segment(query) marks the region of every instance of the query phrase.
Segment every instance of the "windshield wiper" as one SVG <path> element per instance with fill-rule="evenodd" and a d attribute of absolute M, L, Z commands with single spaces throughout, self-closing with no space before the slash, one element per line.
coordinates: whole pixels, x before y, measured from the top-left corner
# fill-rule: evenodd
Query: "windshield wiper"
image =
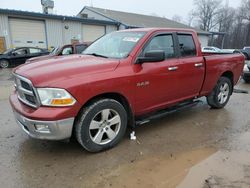
<path fill-rule="evenodd" d="M 95 53 L 89 53 L 84 55 L 90 55 L 98 57 L 107 58 L 109 57 L 99 54 Z"/>

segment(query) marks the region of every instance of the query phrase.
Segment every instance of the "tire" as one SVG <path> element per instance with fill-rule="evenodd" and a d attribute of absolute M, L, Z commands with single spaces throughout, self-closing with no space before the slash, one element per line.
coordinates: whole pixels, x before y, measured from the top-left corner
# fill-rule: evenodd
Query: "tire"
<path fill-rule="evenodd" d="M 246 83 L 250 83 L 250 78 L 249 77 L 245 77 L 243 74 L 242 78 Z"/>
<path fill-rule="evenodd" d="M 2 60 L 0 60 L 0 67 L 3 68 L 8 68 L 10 64 L 8 63 L 10 62 L 4 59 Z"/>
<path fill-rule="evenodd" d="M 113 147 L 119 143 L 123 137 L 126 131 L 127 125 L 127 114 L 123 106 L 118 102 L 112 99 L 101 99 L 94 102 L 80 112 L 78 119 L 75 125 L 75 133 L 77 141 L 89 152 L 98 152 L 109 149 Z"/>
<path fill-rule="evenodd" d="M 243 81 L 244 79 L 245 83 L 250 83 L 250 79 L 248 78 L 244 78 L 243 76 Z"/>
<path fill-rule="evenodd" d="M 248 54 L 244 52 L 243 55 L 244 53 L 245 59 L 245 60 L 249 60 L 249 55 Z"/>
<path fill-rule="evenodd" d="M 233 93 L 233 87 L 232 83 L 230 79 L 226 77 L 221 77 L 217 83 L 211 94 L 208 96 L 207 97 L 207 101 L 208 105 L 212 107 L 212 108 L 219 109 L 225 107 L 228 102 L 232 93 Z"/>

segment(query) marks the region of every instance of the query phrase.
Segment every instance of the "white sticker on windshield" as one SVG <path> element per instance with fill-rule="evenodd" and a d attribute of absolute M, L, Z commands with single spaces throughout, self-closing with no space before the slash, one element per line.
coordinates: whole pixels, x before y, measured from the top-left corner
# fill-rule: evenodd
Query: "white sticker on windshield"
<path fill-rule="evenodd" d="M 139 41 L 139 38 L 135 37 L 126 37 L 122 39 L 124 40 L 123 41 L 131 42 L 135 42 L 135 43 Z"/>

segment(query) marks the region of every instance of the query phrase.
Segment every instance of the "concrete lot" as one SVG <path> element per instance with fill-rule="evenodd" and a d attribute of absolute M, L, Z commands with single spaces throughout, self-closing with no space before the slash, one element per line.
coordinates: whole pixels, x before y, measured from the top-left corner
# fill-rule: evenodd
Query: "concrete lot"
<path fill-rule="evenodd" d="M 8 96 L 13 87 L 12 77 L 9 70 L 0 70 L 0 179 L 1 187 L 116 187 L 164 187 L 199 188 L 222 187 L 250 187 L 250 98 L 248 94 L 234 94 L 225 109 L 219 110 L 211 110 L 205 102 L 191 109 L 173 114 L 167 117 L 136 128 L 138 141 L 130 141 L 128 135 L 123 140 L 115 149 L 96 154 L 91 154 L 82 149 L 79 144 L 75 141 L 69 143 L 42 141 L 31 139 L 23 133 L 15 122 L 8 100 Z M 250 91 L 250 85 L 240 82 L 237 88 Z"/>

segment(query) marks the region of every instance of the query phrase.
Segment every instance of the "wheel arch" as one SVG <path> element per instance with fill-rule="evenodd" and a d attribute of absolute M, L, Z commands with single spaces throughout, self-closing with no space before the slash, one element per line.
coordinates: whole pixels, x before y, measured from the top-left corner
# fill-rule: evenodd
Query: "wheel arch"
<path fill-rule="evenodd" d="M 127 113 L 128 118 L 128 125 L 130 126 L 134 126 L 135 121 L 134 114 L 128 99 L 126 97 L 119 93 L 113 92 L 109 92 L 111 93 L 103 93 L 95 96 L 91 98 L 84 104 L 79 112 L 78 111 L 77 117 L 79 117 L 79 115 L 81 112 L 83 108 L 88 106 L 95 101 L 106 98 L 107 99 L 112 99 L 117 101 L 122 104 L 125 109 Z"/>
<path fill-rule="evenodd" d="M 221 76 L 221 77 L 225 77 L 229 79 L 230 79 L 232 86 L 233 88 L 234 86 L 234 75 L 232 71 L 228 71 L 224 72 Z M 233 91 L 232 90 L 232 92 L 233 92 Z M 231 92 L 231 94 L 232 94 L 232 93 Z"/>

